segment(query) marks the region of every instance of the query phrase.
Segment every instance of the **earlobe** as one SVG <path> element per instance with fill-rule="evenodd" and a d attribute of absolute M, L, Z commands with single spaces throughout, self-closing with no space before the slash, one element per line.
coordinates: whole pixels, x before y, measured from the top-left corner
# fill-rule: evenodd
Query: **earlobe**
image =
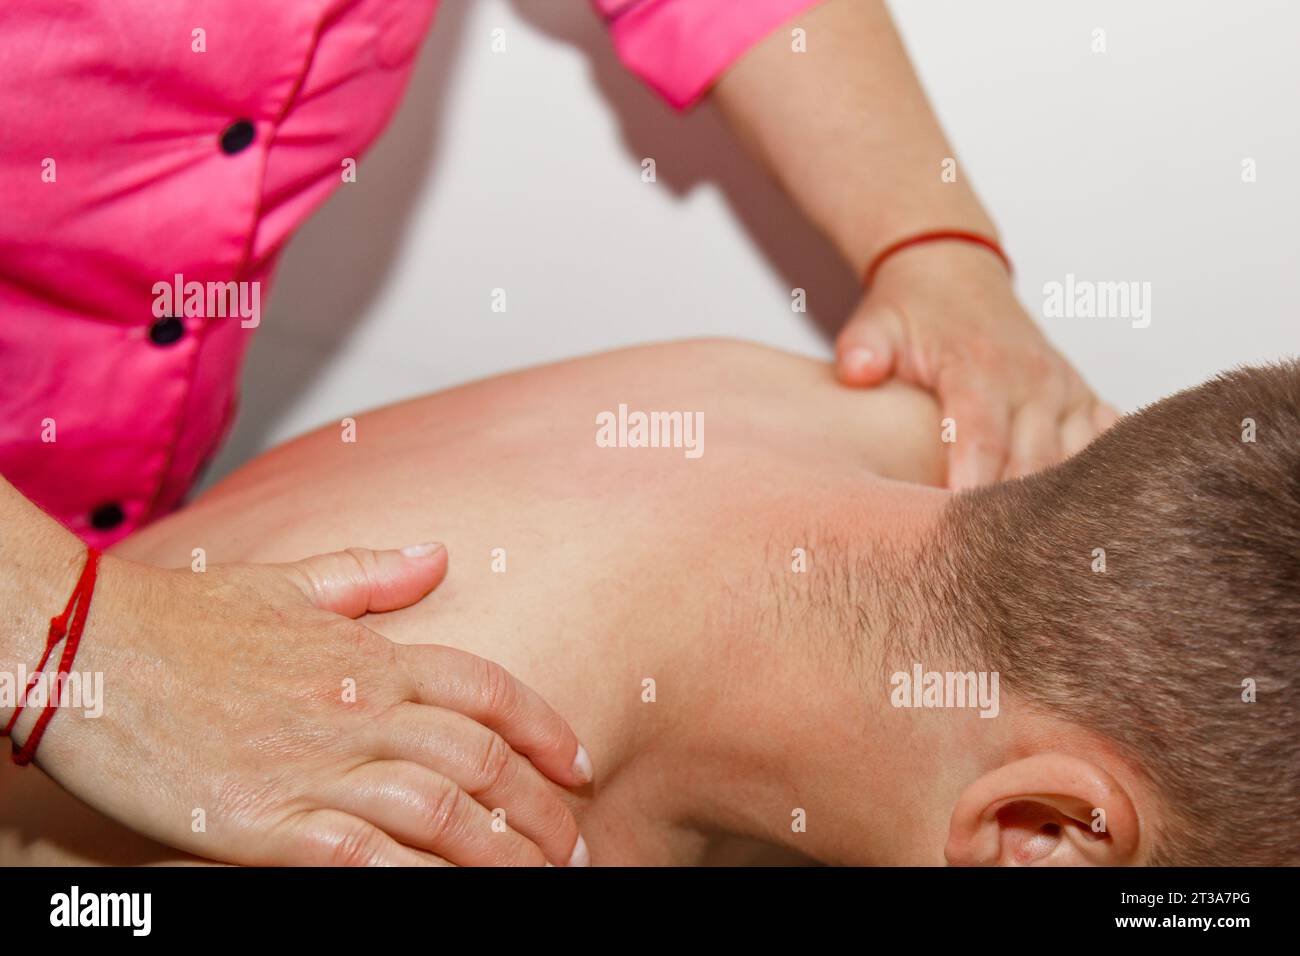
<path fill-rule="evenodd" d="M 1096 763 L 1060 753 L 1041 753 L 995 768 L 967 786 L 952 812 L 945 856 L 951 865 L 1092 865 L 1119 866 L 1136 864 L 1140 842 L 1139 821 L 1133 800 L 1111 773 Z"/>

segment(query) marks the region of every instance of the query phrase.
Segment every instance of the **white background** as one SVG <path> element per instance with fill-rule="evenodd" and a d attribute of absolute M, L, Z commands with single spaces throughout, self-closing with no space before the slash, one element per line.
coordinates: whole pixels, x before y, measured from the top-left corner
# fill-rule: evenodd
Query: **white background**
<path fill-rule="evenodd" d="M 383 139 L 360 163 L 358 182 L 342 186 L 290 245 L 246 368 L 242 416 L 208 482 L 282 439 L 366 408 L 518 367 L 634 343 L 699 335 L 737 335 L 812 355 L 831 355 L 831 336 L 856 298 L 855 279 L 766 176 L 736 149 L 711 106 L 678 117 L 621 67 L 588 0 L 444 0 L 399 113 Z M 1044 282 L 1066 278 L 1152 283 L 1152 325 L 1135 330 L 1126 319 L 1044 319 L 1047 334 L 1103 395 L 1126 411 L 1236 364 L 1300 352 L 1300 4 L 1276 0 L 1106 0 L 901 0 L 890 5 L 967 175 L 998 221 L 1015 264 L 1021 299 L 1041 320 Z M 790 289 L 808 289 L 810 315 L 791 313 Z M 656 159 L 658 183 L 641 182 L 641 158 Z M 491 289 L 507 289 L 508 312 L 491 312 Z M 1244 158 L 1257 161 L 1258 182 L 1241 182 Z M 1107 53 L 1090 52 L 1097 27 L 1106 30 Z M 505 29 L 506 52 L 491 52 L 492 30 Z"/>

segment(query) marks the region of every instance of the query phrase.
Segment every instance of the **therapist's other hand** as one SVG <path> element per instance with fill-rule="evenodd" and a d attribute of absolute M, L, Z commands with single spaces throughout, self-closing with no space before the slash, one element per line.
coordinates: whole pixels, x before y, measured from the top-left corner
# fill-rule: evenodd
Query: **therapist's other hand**
<path fill-rule="evenodd" d="M 445 646 L 399 646 L 350 618 L 410 606 L 442 582 L 448 555 L 440 545 L 397 551 L 354 549 L 281 565 L 226 564 L 203 571 L 159 569 L 105 555 L 75 670 L 103 674 L 103 716 L 88 719 L 81 708 L 60 709 L 42 743 L 36 762 L 70 792 L 124 825 L 175 848 L 224 863 L 275 865 L 567 865 L 588 859 L 575 822 L 552 781 L 568 788 L 590 781 L 590 762 L 571 729 L 541 698 L 492 662 Z M 14 737 L 24 738 L 34 717 L 25 711 Z"/>
<path fill-rule="evenodd" d="M 1100 401 L 1068 362 L 1050 345 L 1016 299 L 1005 268 L 988 250 L 962 242 L 937 242 L 904 249 L 883 262 L 867 295 L 837 340 L 837 374 L 845 385 L 870 387 L 895 376 L 936 393 L 944 418 L 955 422 L 955 436 L 948 453 L 948 487 L 959 489 L 1031 473 L 1078 452 L 1118 417 L 1114 408 Z"/>

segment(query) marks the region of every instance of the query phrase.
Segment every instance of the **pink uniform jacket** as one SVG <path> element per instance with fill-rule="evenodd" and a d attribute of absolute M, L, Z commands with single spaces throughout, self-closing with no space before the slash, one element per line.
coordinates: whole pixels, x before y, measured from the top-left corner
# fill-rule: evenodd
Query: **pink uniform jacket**
<path fill-rule="evenodd" d="M 24 0 L 0 5 L 0 474 L 86 541 L 102 548 L 178 505 L 233 423 L 241 360 L 254 330 L 224 284 L 259 282 L 264 303 L 280 250 L 296 229 L 342 181 L 345 160 L 358 158 L 386 125 L 400 97 L 439 0 Z M 744 50 L 818 0 L 594 0 L 623 61 L 674 107 L 686 109 Z M 189 282 L 210 291 L 188 304 Z"/>

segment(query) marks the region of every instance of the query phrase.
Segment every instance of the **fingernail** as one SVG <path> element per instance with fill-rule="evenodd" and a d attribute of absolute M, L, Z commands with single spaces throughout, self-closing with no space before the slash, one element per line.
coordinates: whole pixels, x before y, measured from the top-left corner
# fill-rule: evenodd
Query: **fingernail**
<path fill-rule="evenodd" d="M 443 548 L 442 543 L 432 542 L 428 542 L 404 547 L 399 550 L 401 554 L 408 557 L 426 557 L 434 554 Z"/>
<path fill-rule="evenodd" d="M 580 834 L 567 865 L 569 867 L 587 867 L 591 866 L 590 854 L 584 839 Z"/>
<path fill-rule="evenodd" d="M 581 778 L 583 782 L 591 782 L 594 777 L 594 772 L 592 763 L 586 748 L 580 743 L 572 765 L 573 772 Z"/>
<path fill-rule="evenodd" d="M 860 347 L 852 349 L 845 354 L 841 364 L 846 373 L 853 375 L 861 374 L 874 360 L 875 354 L 871 349 Z"/>

